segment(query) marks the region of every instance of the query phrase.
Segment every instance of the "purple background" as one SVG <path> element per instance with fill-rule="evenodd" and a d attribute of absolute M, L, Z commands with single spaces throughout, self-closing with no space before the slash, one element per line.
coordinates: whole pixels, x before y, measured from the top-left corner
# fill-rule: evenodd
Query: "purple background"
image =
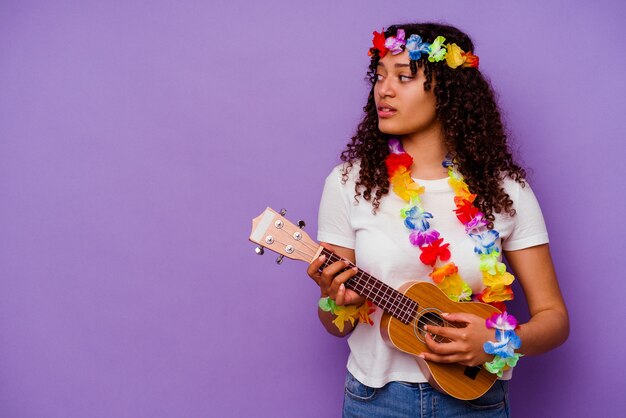
<path fill-rule="evenodd" d="M 267 206 L 288 208 L 288 218 L 308 220 L 307 229 L 315 239 L 317 207 L 323 181 L 358 122 L 368 89 L 364 79 L 372 31 L 398 21 L 436 19 L 453 23 L 473 35 L 483 71 L 493 81 L 522 162 L 532 169 L 531 183 L 540 200 L 549 229 L 554 260 L 571 316 L 571 336 L 564 346 L 546 355 L 522 360 L 511 385 L 515 416 L 581 417 L 622 415 L 625 404 L 624 267 L 624 121 L 626 104 L 623 2 L 415 1 L 378 2 L 317 0 L 313 2 L 175 1 L 3 1 L 0 5 L 0 417 L 315 417 L 340 415 L 347 344 L 324 333 L 315 316 L 318 292 L 305 273 L 305 263 L 289 261 L 277 268 L 271 255 L 257 258 L 249 241 L 250 221 Z M 517 299 L 512 311 L 525 316 L 524 298 Z"/>

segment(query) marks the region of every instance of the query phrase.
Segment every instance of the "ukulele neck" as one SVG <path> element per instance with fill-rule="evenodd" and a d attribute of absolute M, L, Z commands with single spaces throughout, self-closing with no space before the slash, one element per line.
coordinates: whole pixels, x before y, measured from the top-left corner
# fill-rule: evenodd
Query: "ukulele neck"
<path fill-rule="evenodd" d="M 367 273 L 359 269 L 355 276 L 344 283 L 347 288 L 352 290 L 364 297 L 397 319 L 406 324 L 411 323 L 416 317 L 418 306 L 417 302 L 406 296 Z M 321 268 L 322 269 L 336 261 L 343 259 L 331 251 L 322 247 L 321 255 L 327 256 Z M 347 268 L 355 267 L 353 264 Z"/>

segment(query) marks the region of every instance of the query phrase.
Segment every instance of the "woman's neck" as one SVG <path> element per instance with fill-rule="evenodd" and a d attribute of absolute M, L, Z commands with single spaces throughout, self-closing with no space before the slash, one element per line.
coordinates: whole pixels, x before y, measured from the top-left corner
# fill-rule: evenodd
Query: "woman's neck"
<path fill-rule="evenodd" d="M 427 132 L 416 133 L 401 137 L 402 144 L 404 149 L 413 159 L 413 165 L 411 169 L 411 173 L 412 177 L 426 180 L 439 179 L 447 176 L 447 169 L 442 166 L 442 162 L 447 154 L 447 150 L 444 143 L 443 136 L 440 129 L 435 129 Z"/>

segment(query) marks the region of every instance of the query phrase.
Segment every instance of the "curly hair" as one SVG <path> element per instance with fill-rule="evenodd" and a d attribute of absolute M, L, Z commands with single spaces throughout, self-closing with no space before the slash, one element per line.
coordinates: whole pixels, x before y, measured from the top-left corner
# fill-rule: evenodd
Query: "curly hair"
<path fill-rule="evenodd" d="M 418 68 L 423 68 L 425 77 L 424 88 L 428 92 L 432 87 L 436 98 L 436 116 L 442 126 L 445 145 L 450 155 L 456 161 L 458 171 L 462 174 L 472 193 L 478 194 L 474 203 L 484 214 L 492 229 L 495 213 L 505 212 L 514 217 L 513 202 L 502 186 L 502 179 L 507 176 L 524 186 L 525 170 L 515 162 L 507 144 L 507 137 L 492 87 L 477 68 L 451 68 L 444 62 L 429 62 L 423 53 L 421 60 L 410 62 L 412 74 L 417 74 Z M 355 199 L 361 196 L 367 201 L 371 201 L 375 213 L 380 204 L 380 199 L 389 192 L 388 173 L 384 162 L 389 153 L 387 143 L 391 136 L 383 133 L 378 128 L 378 118 L 374 95 L 374 86 L 376 82 L 376 69 L 380 58 L 376 52 L 372 57 L 367 75 L 371 88 L 366 104 L 363 109 L 365 114 L 350 142 L 341 154 L 341 159 L 344 163 L 343 180 L 347 180 L 349 172 L 355 161 L 360 161 L 360 169 L 355 188 Z M 447 43 L 455 43 L 465 51 L 474 51 L 474 46 L 469 36 L 452 26 L 433 23 L 391 25 L 384 33 L 386 37 L 395 36 L 399 28 L 403 29 L 408 37 L 412 34 L 419 34 L 424 41 L 432 43 L 437 36 L 445 36 Z"/>

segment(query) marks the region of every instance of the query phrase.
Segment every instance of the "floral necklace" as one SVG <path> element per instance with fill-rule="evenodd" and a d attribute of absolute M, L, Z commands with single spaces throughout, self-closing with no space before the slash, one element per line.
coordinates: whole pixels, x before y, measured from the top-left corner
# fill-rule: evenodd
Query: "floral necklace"
<path fill-rule="evenodd" d="M 423 208 L 420 195 L 424 193 L 424 187 L 417 184 L 411 177 L 412 157 L 404 151 L 399 139 L 390 139 L 389 144 L 390 154 L 385 160 L 392 189 L 397 195 L 408 203 L 401 211 L 401 216 L 406 227 L 410 230 L 409 239 L 412 245 L 421 248 L 420 261 L 434 268 L 429 275 L 433 281 L 452 301 L 467 301 L 472 299 L 472 291 L 468 284 L 458 275 L 458 268 L 453 262 L 442 264 L 451 258 L 449 243 L 444 243 L 444 239 L 438 231 L 431 228 L 429 221 L 434 216 Z M 479 301 L 493 305 L 502 311 L 506 310 L 504 301 L 513 300 L 513 292 L 510 286 L 515 277 L 506 270 L 506 266 L 499 261 L 501 250 L 496 244 L 499 234 L 496 230 L 488 229 L 484 214 L 473 203 L 477 195 L 471 193 L 462 176 L 454 168 L 453 161 L 446 159 L 442 165 L 448 169 L 448 182 L 454 191 L 455 212 L 458 219 L 465 227 L 465 233 L 473 239 L 475 245 L 474 251 L 480 258 L 480 268 L 483 274 L 484 291 L 474 297 Z"/>

